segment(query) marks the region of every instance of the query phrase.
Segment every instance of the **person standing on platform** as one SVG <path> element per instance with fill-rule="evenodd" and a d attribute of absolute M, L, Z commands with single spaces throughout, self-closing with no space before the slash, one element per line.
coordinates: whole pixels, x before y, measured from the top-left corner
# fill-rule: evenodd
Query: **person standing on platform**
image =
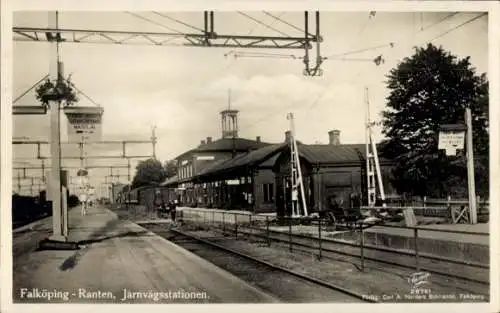
<path fill-rule="evenodd" d="M 171 218 L 173 223 L 175 224 L 176 214 L 176 203 L 174 201 L 170 201 L 169 204 L 169 210 Z"/>
<path fill-rule="evenodd" d="M 79 198 L 81 205 L 81 214 L 82 216 L 86 215 L 87 203 L 87 195 L 85 193 L 81 193 L 79 196 Z"/>

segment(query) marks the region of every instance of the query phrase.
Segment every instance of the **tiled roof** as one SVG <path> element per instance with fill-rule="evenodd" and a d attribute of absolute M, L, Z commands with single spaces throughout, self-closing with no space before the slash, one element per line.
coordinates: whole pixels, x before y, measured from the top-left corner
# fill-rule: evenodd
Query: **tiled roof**
<path fill-rule="evenodd" d="M 260 142 L 243 138 L 223 138 L 218 140 L 217 140 L 210 143 L 206 143 L 199 146 L 196 150 L 197 152 L 208 151 L 231 150 L 234 149 L 238 151 L 253 150 L 261 148 L 270 145 L 269 143 Z"/>
<path fill-rule="evenodd" d="M 259 141 L 242 138 L 222 138 L 217 140 L 210 143 L 205 143 L 178 156 L 176 159 L 182 158 L 184 156 L 191 153 L 215 151 L 232 151 L 233 149 L 240 152 L 242 151 L 245 152 L 262 148 L 271 145 L 270 143 L 260 142 Z"/>
<path fill-rule="evenodd" d="M 215 163 L 214 165 L 207 168 L 202 172 L 196 176 L 203 176 L 209 174 L 219 173 L 225 171 L 236 169 L 241 167 L 250 166 L 254 166 L 266 160 L 270 157 L 280 152 L 283 148 L 287 146 L 285 143 L 279 144 L 269 145 L 265 147 L 260 149 L 254 150 L 245 154 L 240 155 L 234 158 Z"/>
<path fill-rule="evenodd" d="M 365 144 L 354 144 L 332 145 L 298 145 L 299 154 L 309 162 L 315 164 L 337 164 L 359 162 L 360 160 L 360 155 L 364 160 L 366 157 L 366 149 Z M 379 157 L 379 162 L 386 162 L 389 160 Z"/>
<path fill-rule="evenodd" d="M 328 164 L 336 164 L 357 163 L 361 161 L 360 156 L 366 158 L 365 144 L 326 145 L 307 145 L 299 143 L 297 145 L 300 156 L 313 164 L 327 165 Z M 267 146 L 236 157 L 232 159 L 217 162 L 205 169 L 197 175 L 198 177 L 235 170 L 244 167 L 252 167 L 257 165 L 264 166 L 273 166 L 280 154 L 290 147 L 286 143 Z M 387 162 L 388 160 L 380 158 L 380 162 Z"/>
<path fill-rule="evenodd" d="M 197 175 L 197 176 L 201 176 L 207 173 L 210 173 L 215 171 L 219 168 L 220 168 L 227 162 L 234 159 L 222 159 L 212 163 L 201 170 Z M 238 158 L 242 156 L 243 155 L 239 155 L 235 157 Z"/>
<path fill-rule="evenodd" d="M 263 162 L 258 166 L 261 167 L 265 167 L 270 168 L 268 167 L 273 167 L 280 154 L 281 153 L 278 153 L 267 160 Z"/>
<path fill-rule="evenodd" d="M 175 176 L 168 178 L 163 182 L 159 184 L 161 185 L 159 186 L 171 185 L 169 184 L 177 183 L 178 181 L 178 177 L 176 174 Z"/>
<path fill-rule="evenodd" d="M 360 148 L 352 145 L 307 145 L 298 145 L 299 155 L 304 158 L 311 163 L 315 164 L 336 163 L 340 163 L 357 162 L 360 160 L 358 152 L 362 152 Z M 365 145 L 358 145 L 363 147 Z"/>

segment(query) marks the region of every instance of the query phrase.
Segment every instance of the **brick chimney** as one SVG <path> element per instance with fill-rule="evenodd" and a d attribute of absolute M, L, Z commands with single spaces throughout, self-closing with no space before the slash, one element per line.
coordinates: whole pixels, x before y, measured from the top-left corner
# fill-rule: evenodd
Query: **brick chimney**
<path fill-rule="evenodd" d="M 340 145 L 340 130 L 333 130 L 329 132 L 328 131 L 329 139 L 329 144 L 332 145 Z"/>
<path fill-rule="evenodd" d="M 285 134 L 285 142 L 290 142 L 291 140 L 291 131 L 286 131 Z"/>
<path fill-rule="evenodd" d="M 261 140 L 261 136 L 256 136 L 256 142 L 259 142 L 260 144 Z"/>
<path fill-rule="evenodd" d="M 205 144 L 205 140 L 201 140 L 200 143 L 200 145 L 204 145 Z"/>
<path fill-rule="evenodd" d="M 207 137 L 206 140 L 207 144 L 213 143 L 212 142 L 212 137 Z"/>

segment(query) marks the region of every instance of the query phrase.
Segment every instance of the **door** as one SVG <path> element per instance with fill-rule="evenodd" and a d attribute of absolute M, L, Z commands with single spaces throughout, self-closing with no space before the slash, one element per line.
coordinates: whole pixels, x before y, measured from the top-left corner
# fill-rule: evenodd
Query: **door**
<path fill-rule="evenodd" d="M 335 199 L 338 203 L 341 208 L 350 208 L 350 196 L 352 192 L 352 188 L 349 186 L 345 186 L 341 187 L 337 186 L 327 186 L 326 189 L 326 199 L 325 203 L 331 204 L 328 200 L 334 197 Z"/>

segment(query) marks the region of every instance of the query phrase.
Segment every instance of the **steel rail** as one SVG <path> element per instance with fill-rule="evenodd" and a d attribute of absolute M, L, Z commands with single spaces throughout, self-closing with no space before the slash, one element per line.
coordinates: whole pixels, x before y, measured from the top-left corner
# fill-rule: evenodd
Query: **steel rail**
<path fill-rule="evenodd" d="M 433 260 L 441 261 L 458 264 L 459 265 L 464 265 L 481 268 L 489 269 L 489 265 L 482 264 L 476 262 L 464 261 L 456 259 L 437 256 L 432 255 L 424 253 L 419 253 L 419 257 L 420 256 Z M 377 247 L 373 245 L 364 245 L 364 248 L 377 251 L 393 253 L 405 255 L 410 256 L 415 256 L 414 253 L 398 249 L 390 248 Z M 336 239 L 322 238 L 322 242 L 346 245 L 346 246 L 359 247 L 357 244 L 344 241 Z M 317 240 L 317 238 L 304 235 L 300 234 L 293 234 L 294 237 L 313 240 Z M 270 233 L 283 234 L 282 232 L 274 230 L 269 230 Z M 260 228 L 256 228 L 252 227 L 252 229 L 256 229 L 263 230 Z"/>
<path fill-rule="evenodd" d="M 435 270 L 422 267 L 420 268 L 430 273 L 463 280 L 481 284 L 490 284 L 488 282 L 458 275 L 445 273 Z M 397 266 L 405 268 L 414 269 L 414 267 L 412 266 L 390 261 L 377 259 L 375 258 L 364 256 L 364 259 L 380 263 Z M 382 249 L 371 246 L 365 246 L 363 247 L 366 249 L 399 254 L 410 256 L 414 256 L 414 254 L 393 249 Z M 350 257 L 359 258 L 360 256 L 352 253 L 326 248 L 322 245 L 322 251 L 330 252 Z M 250 236 L 266 239 L 268 238 L 266 235 L 249 232 L 241 231 L 239 227 L 237 232 Z M 311 250 L 317 250 L 317 247 L 297 242 L 293 242 L 292 245 L 307 248 Z M 467 265 L 473 267 L 477 267 L 485 269 L 490 268 L 480 264 L 475 264 L 457 263 L 461 265 Z M 276 242 L 287 243 L 288 245 L 288 240 L 269 236 L 269 239 Z M 331 241 L 332 243 L 336 243 L 355 247 L 359 247 L 357 245 L 349 243 L 343 242 Z M 419 255 L 423 258 L 441 260 L 437 257 L 424 255 Z M 275 231 L 269 230 L 270 233 L 279 233 L 287 236 L 288 234 Z M 305 236 L 301 238 L 316 240 L 318 239 Z M 299 237 L 302 235 L 292 234 L 292 237 Z M 251 228 L 254 229 L 263 230 L 259 228 Z M 226 231 L 232 231 L 234 230 L 228 229 Z M 452 261 L 459 262 L 457 259 Z M 390 251 L 395 250 L 397 251 Z"/>
<path fill-rule="evenodd" d="M 296 272 L 285 268 L 256 258 L 246 254 L 220 245 L 198 237 L 193 235 L 187 234 L 177 229 L 170 229 L 170 231 L 195 240 L 202 243 L 216 248 L 239 256 L 257 263 L 265 265 L 273 269 L 281 271 L 302 279 L 316 284 L 333 290 L 338 291 L 351 296 L 359 299 L 363 301 L 368 302 L 376 303 L 378 302 L 367 298 L 362 295 L 355 292 L 333 284 L 302 274 Z"/>

